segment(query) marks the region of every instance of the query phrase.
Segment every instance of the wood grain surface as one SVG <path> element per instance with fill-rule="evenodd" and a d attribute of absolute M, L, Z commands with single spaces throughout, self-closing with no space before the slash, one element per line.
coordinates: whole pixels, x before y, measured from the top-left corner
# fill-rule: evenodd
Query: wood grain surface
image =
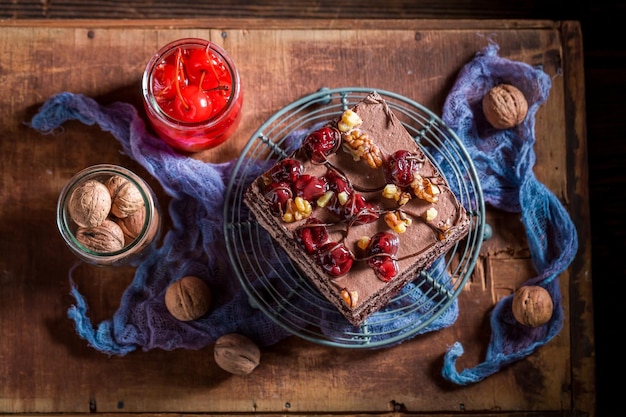
<path fill-rule="evenodd" d="M 594 411 L 593 319 L 591 294 L 588 207 L 581 33 L 576 22 L 450 21 L 315 21 L 294 20 L 275 22 L 253 19 L 168 21 L 4 21 L 0 26 L 0 59 L 4 81 L 14 87 L 11 95 L 0 96 L 2 170 L 0 192 L 1 240 L 3 290 L 0 294 L 0 361 L 0 413 L 292 413 L 454 413 L 471 412 L 509 414 L 590 413 Z M 90 96 L 104 104 L 121 99 L 141 108 L 139 82 L 146 60 L 161 44 L 185 36 L 200 36 L 224 45 L 238 63 L 246 88 L 245 115 L 237 135 L 222 147 L 196 155 L 213 163 L 235 158 L 253 131 L 270 115 L 292 101 L 319 88 L 359 85 L 399 92 L 439 112 L 458 71 L 486 42 L 487 35 L 498 41 L 503 56 L 541 66 L 554 79 L 550 97 L 537 115 L 537 177 L 559 196 L 576 220 L 583 243 L 575 264 L 559 277 L 568 318 L 560 335 L 536 353 L 474 386 L 454 387 L 441 378 L 442 354 L 453 341 L 462 341 L 466 351 L 457 366 L 469 368 L 482 360 L 489 337 L 488 313 L 496 301 L 530 277 L 529 256 L 518 216 L 492 211 L 487 214 L 496 234 L 483 246 L 479 266 L 460 299 L 461 316 L 451 328 L 410 340 L 392 349 L 357 351 L 325 347 L 292 337 L 263 351 L 260 368 L 245 378 L 226 374 L 212 361 L 212 346 L 196 351 L 162 351 L 134 352 L 124 357 L 108 357 L 93 350 L 77 336 L 65 312 L 71 303 L 66 273 L 75 260 L 65 248 L 54 224 L 55 206 L 60 189 L 74 173 L 88 165 L 104 162 L 122 164 L 147 177 L 144 169 L 124 155 L 113 137 L 96 127 L 70 122 L 54 135 L 43 136 L 24 125 L 46 98 L 65 89 Z M 74 280 L 90 302 L 93 323 L 112 316 L 133 273 L 132 268 L 111 269 L 80 266 Z M 166 198 L 153 180 L 158 196 Z"/>
<path fill-rule="evenodd" d="M 595 335 L 596 389 L 598 416 L 623 416 L 622 387 L 613 381 L 614 375 L 626 372 L 624 362 L 618 359 L 622 354 L 620 344 L 615 342 L 614 318 L 621 317 L 624 288 L 622 277 L 626 276 L 626 265 L 622 261 L 622 243 L 626 238 L 626 201 L 621 191 L 626 185 L 623 164 L 626 157 L 626 142 L 622 139 L 626 127 L 626 101 L 626 49 L 623 42 L 623 21 L 626 14 L 626 6 L 623 0 L 601 0 L 547 1 L 525 0 L 510 2 L 491 0 L 443 0 L 439 1 L 371 0 L 259 0 L 251 4 L 246 0 L 197 0 L 191 7 L 185 1 L 156 0 L 68 1 L 0 0 L 0 19 L 15 21 L 35 19 L 42 25 L 57 20 L 65 22 L 81 19 L 103 19 L 123 25 L 129 19 L 160 19 L 173 18 L 177 21 L 195 18 L 261 18 L 272 24 L 281 24 L 292 19 L 325 20 L 331 22 L 344 19 L 450 19 L 474 22 L 486 19 L 578 21 L 582 29 L 588 146 L 589 188 L 592 257 Z"/>

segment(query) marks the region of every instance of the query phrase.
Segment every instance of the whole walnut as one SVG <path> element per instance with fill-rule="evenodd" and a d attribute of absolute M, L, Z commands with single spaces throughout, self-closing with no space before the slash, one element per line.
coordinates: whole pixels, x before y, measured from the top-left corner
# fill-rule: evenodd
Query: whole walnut
<path fill-rule="evenodd" d="M 82 245 L 94 251 L 103 253 L 119 251 L 124 247 L 124 235 L 122 230 L 117 223 L 106 218 L 100 225 L 92 227 L 81 227 L 77 229 L 76 238 Z"/>
<path fill-rule="evenodd" d="M 141 207 L 140 209 L 134 212 L 123 218 L 118 219 L 117 222 L 123 231 L 126 238 L 127 243 L 132 242 L 141 232 L 143 228 L 145 221 L 146 215 L 146 211 L 145 207 Z"/>
<path fill-rule="evenodd" d="M 508 84 L 500 84 L 491 88 L 483 98 L 482 105 L 484 114 L 488 122 L 494 127 L 498 129 L 507 129 L 515 126 L 519 124 L 525 119 L 528 109 L 528 104 L 524 95 L 519 89 L 512 85 Z"/>
<path fill-rule="evenodd" d="M 522 286 L 515 291 L 512 302 L 512 312 L 515 319 L 522 324 L 531 327 L 537 327 L 548 322 L 552 316 L 553 312 L 553 302 L 550 294 L 547 290 L 540 286 Z"/>
<path fill-rule="evenodd" d="M 106 185 L 110 194 L 112 202 L 111 210 L 112 214 L 119 218 L 123 218 L 135 212 L 144 206 L 144 200 L 142 195 L 138 188 L 134 184 L 124 177 L 117 175 L 113 175 L 107 180 Z"/>
<path fill-rule="evenodd" d="M 238 375 L 246 375 L 250 373 L 259 365 L 261 353 L 259 347 L 249 338 L 241 334 L 236 333 L 232 333 L 221 336 L 216 342 L 214 348 L 214 359 L 218 366 L 227 372 Z"/>
<path fill-rule="evenodd" d="M 99 226 L 107 217 L 110 211 L 112 202 L 108 189 L 104 184 L 96 180 L 87 180 L 74 189 L 69 199 L 68 208 L 68 212 L 73 221 L 80 227 L 92 227 Z"/>
<path fill-rule="evenodd" d="M 210 289 L 206 283 L 200 278 L 193 276 L 185 276 L 169 285 L 165 294 L 165 303 L 166 307 L 172 316 L 181 321 L 188 321 L 195 320 L 206 314 L 210 307 L 212 296 Z"/>

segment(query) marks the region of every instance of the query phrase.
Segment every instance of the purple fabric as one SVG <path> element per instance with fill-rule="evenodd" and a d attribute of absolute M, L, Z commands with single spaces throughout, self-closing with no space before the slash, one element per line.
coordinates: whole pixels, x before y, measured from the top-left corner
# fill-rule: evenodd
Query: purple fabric
<path fill-rule="evenodd" d="M 471 155 L 480 178 L 486 203 L 498 209 L 521 214 L 533 263 L 537 276 L 528 278 L 524 285 L 540 285 L 548 290 L 554 302 L 554 312 L 550 321 L 544 325 L 534 328 L 521 325 L 514 320 L 511 311 L 512 295 L 501 300 L 492 311 L 490 319 L 492 333 L 485 360 L 475 367 L 458 372 L 455 368 L 456 361 L 463 353 L 463 346 L 457 341 L 445 354 L 443 374 L 446 379 L 461 385 L 479 381 L 511 363 L 527 356 L 546 343 L 559 333 L 563 325 L 564 316 L 558 277 L 568 266 L 576 255 L 578 243 L 576 230 L 567 212 L 555 195 L 536 179 L 533 169 L 536 160 L 533 146 L 535 142 L 535 114 L 547 98 L 551 85 L 551 80 L 546 73 L 525 63 L 508 60 L 498 56 L 498 46 L 492 42 L 462 69 L 444 105 L 442 118 L 457 134 Z M 524 122 L 515 128 L 503 130 L 493 129 L 485 120 L 481 106 L 482 98 L 490 88 L 499 83 L 508 83 L 518 87 L 524 94 L 530 106 Z"/>
<path fill-rule="evenodd" d="M 124 294 L 119 308 L 112 319 L 103 321 L 94 330 L 88 317 L 88 304 L 72 281 L 72 293 L 77 302 L 67 313 L 76 323 L 77 332 L 95 348 L 109 354 L 125 354 L 141 346 L 145 351 L 156 347 L 168 350 L 179 348 L 196 349 L 204 347 L 225 333 L 238 332 L 244 334 L 263 345 L 274 344 L 288 335 L 283 329 L 275 325 L 260 311 L 250 306 L 227 262 L 228 257 L 223 243 L 222 216 L 226 182 L 235 161 L 219 164 L 210 164 L 178 154 L 161 140 L 148 134 L 134 107 L 125 103 L 115 103 L 109 106 L 102 106 L 86 96 L 62 93 L 50 98 L 31 121 L 31 126 L 43 132 L 51 132 L 67 120 L 75 119 L 89 125 L 98 124 L 104 131 L 111 132 L 119 141 L 126 153 L 144 166 L 160 183 L 166 193 L 173 198 L 168 210 L 175 227 L 166 233 L 162 245 L 137 266 L 134 280 Z M 164 304 L 164 293 L 169 283 L 185 275 L 195 275 L 206 281 L 212 289 L 216 309 L 202 320 L 187 322 L 176 321 L 167 311 Z"/>
<path fill-rule="evenodd" d="M 123 102 L 104 106 L 83 95 L 64 92 L 49 98 L 32 120 L 30 126 L 44 133 L 54 132 L 66 120 L 78 120 L 87 125 L 97 124 L 118 139 L 124 151 L 148 170 L 172 199 L 168 211 L 174 227 L 165 234 L 162 245 L 138 264 L 134 279 L 123 295 L 119 308 L 112 319 L 101 322 L 94 328 L 89 318 L 87 302 L 72 281 L 70 272 L 71 291 L 76 301 L 67 314 L 75 321 L 77 333 L 96 349 L 107 354 L 123 355 L 136 349 L 198 349 L 208 345 L 227 333 L 242 333 L 262 346 L 274 344 L 291 334 L 258 309 L 252 307 L 228 261 L 223 230 L 223 212 L 227 184 L 235 164 L 235 160 L 220 164 L 206 163 L 177 153 L 162 141 L 150 135 L 134 107 Z M 370 318 L 367 329 L 356 330 L 345 320 L 310 303 L 304 306 L 299 298 L 291 298 L 290 302 L 316 319 L 327 337 L 332 340 L 342 339 L 345 332 L 356 333 L 363 331 L 372 343 L 395 339 L 398 334 L 419 322 L 432 306 L 425 302 L 413 312 L 386 313 L 386 320 L 377 320 L 377 312 Z M 164 293 L 170 283 L 184 275 L 195 275 L 206 281 L 214 294 L 213 309 L 203 318 L 189 322 L 178 321 L 167 312 L 164 302 Z M 442 314 L 414 335 L 437 330 L 452 324 L 458 316 L 458 304 L 456 300 Z M 412 283 L 403 288 L 404 302 L 412 298 L 424 300 L 427 289 Z M 441 278 L 440 285 L 454 285 L 445 271 L 443 259 L 431 266 L 431 273 Z M 289 276 L 268 276 L 286 298 L 291 288 Z M 260 166 L 246 178 L 238 178 L 245 184 L 250 183 L 264 168 Z M 292 317 L 294 324 L 303 328 L 310 324 Z M 297 147 L 297 137 L 286 141 Z M 272 245 L 268 234 L 268 242 L 258 246 Z"/>

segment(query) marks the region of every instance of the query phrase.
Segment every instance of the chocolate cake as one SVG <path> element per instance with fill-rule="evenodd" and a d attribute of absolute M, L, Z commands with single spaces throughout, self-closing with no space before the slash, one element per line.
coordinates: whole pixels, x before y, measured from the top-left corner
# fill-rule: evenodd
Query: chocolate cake
<path fill-rule="evenodd" d="M 434 165 L 420 149 L 397 117 L 378 93 L 373 92 L 356 105 L 322 127 L 307 133 L 300 148 L 288 157 L 279 161 L 256 179 L 246 191 L 244 200 L 260 225 L 268 231 L 315 286 L 354 326 L 358 326 L 370 315 L 381 308 L 407 283 L 419 277 L 420 272 L 467 234 L 470 223 L 466 212 Z"/>

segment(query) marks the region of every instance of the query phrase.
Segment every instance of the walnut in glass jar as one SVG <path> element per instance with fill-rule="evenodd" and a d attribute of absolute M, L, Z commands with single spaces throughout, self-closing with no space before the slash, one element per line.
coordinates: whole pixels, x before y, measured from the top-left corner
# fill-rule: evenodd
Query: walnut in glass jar
<path fill-rule="evenodd" d="M 105 185 L 96 180 L 87 180 L 74 189 L 69 199 L 68 208 L 69 214 L 72 220 L 80 227 L 95 227 L 100 225 L 107 217 L 111 209 L 111 197 L 109 191 Z"/>
<path fill-rule="evenodd" d="M 116 165 L 102 164 L 86 168 L 73 176 L 62 190 L 57 203 L 57 226 L 68 247 L 82 260 L 97 265 L 127 265 L 141 260 L 158 237 L 160 230 L 160 220 L 159 207 L 154 194 L 146 182 L 130 170 Z"/>
<path fill-rule="evenodd" d="M 144 207 L 144 200 L 138 188 L 127 179 L 118 175 L 114 175 L 107 180 L 105 185 L 109 191 L 111 198 L 111 213 L 118 218 L 124 218 L 134 213 L 143 207 Z"/>

